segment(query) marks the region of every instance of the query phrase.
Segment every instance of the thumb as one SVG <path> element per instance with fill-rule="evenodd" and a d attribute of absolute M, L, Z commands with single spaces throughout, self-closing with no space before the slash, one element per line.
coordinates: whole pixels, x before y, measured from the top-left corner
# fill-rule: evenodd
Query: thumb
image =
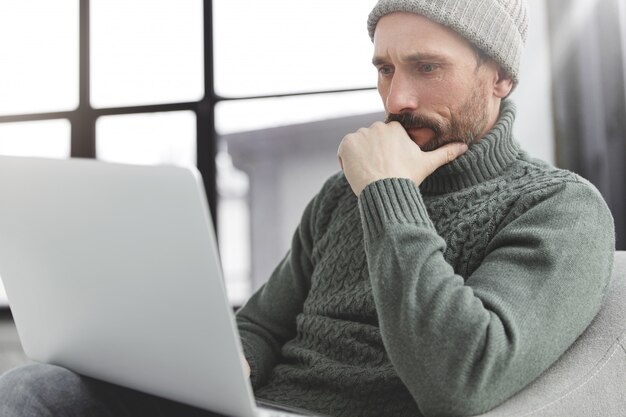
<path fill-rule="evenodd" d="M 468 150 L 468 146 L 464 143 L 455 142 L 447 144 L 433 151 L 427 153 L 431 159 L 431 164 L 433 171 L 442 166 L 446 164 L 451 162 L 463 154 Z"/>

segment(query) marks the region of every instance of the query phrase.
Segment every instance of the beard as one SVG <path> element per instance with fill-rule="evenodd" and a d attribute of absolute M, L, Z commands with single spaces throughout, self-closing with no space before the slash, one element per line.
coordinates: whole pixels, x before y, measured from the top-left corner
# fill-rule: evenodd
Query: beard
<path fill-rule="evenodd" d="M 448 143 L 455 142 L 461 142 L 470 145 L 478 140 L 488 122 L 489 118 L 487 107 L 488 98 L 484 88 L 475 88 L 470 96 L 451 116 L 449 120 L 445 119 L 440 120 L 427 116 L 413 113 L 387 114 L 385 123 L 396 121 L 400 123 L 406 131 L 416 128 L 427 128 L 432 130 L 435 135 L 429 142 L 424 145 L 420 146 L 422 151 L 432 151 Z"/>

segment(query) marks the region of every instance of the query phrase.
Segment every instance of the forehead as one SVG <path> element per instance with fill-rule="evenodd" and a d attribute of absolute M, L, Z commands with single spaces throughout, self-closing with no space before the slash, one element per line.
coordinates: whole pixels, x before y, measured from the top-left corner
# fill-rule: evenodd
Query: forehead
<path fill-rule="evenodd" d="M 423 16 L 414 13 L 396 12 L 381 17 L 377 24 L 374 36 L 374 55 L 380 57 L 391 54 L 402 53 L 412 54 L 417 53 L 432 53 L 455 56 L 461 58 L 467 55 L 473 57 L 473 51 L 471 43 L 454 31 Z"/>

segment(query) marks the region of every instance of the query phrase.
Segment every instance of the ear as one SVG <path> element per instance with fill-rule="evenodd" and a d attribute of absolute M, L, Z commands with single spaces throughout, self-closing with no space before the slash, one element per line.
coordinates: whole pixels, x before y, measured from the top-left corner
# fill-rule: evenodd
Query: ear
<path fill-rule="evenodd" d="M 494 89 L 493 91 L 495 96 L 502 99 L 508 96 L 511 91 L 513 87 L 513 83 L 512 79 L 505 71 L 500 68 L 498 68 L 497 74 L 498 76 L 494 84 Z"/>

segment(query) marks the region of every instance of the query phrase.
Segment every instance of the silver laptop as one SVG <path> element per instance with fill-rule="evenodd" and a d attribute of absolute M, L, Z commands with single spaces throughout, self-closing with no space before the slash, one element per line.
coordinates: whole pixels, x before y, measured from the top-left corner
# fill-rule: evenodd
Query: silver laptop
<path fill-rule="evenodd" d="M 242 365 L 242 350 L 231 308 L 226 296 L 214 234 L 201 178 L 196 169 L 168 166 L 134 166 L 77 159 L 57 160 L 34 158 L 0 157 L 0 272 L 23 347 L 27 356 L 36 361 L 61 365 L 82 374 L 229 416 L 248 417 L 263 415 L 298 415 L 260 409 L 256 404 Z"/>

